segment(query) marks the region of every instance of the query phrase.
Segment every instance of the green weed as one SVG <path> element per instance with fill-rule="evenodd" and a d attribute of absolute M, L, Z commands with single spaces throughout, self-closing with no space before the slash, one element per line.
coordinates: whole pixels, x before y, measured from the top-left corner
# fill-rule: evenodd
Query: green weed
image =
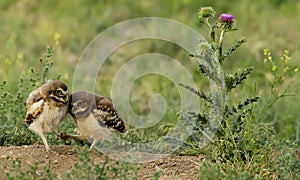
<path fill-rule="evenodd" d="M 264 62 L 270 64 L 270 71 L 272 76 L 269 80 L 269 84 L 270 90 L 269 94 L 263 94 L 262 100 L 268 99 L 268 102 L 260 101 L 260 96 L 250 97 L 234 102 L 234 98 L 231 98 L 234 89 L 236 94 L 240 90 L 238 87 L 243 85 L 252 72 L 252 67 L 233 73 L 225 73 L 225 86 L 224 91 L 229 100 L 226 102 L 220 127 L 216 132 L 217 136 L 213 139 L 211 144 L 201 150 L 201 146 L 205 137 L 204 129 L 209 127 L 209 121 L 210 119 L 208 110 L 213 106 L 213 101 L 210 94 L 187 85 L 181 85 L 206 102 L 205 107 L 206 111 L 194 112 L 186 112 L 180 116 L 183 120 L 190 121 L 191 116 L 195 121 L 194 126 L 195 134 L 191 136 L 186 144 L 182 146 L 178 153 L 191 154 L 204 153 L 206 156 L 205 162 L 200 165 L 200 170 L 199 177 L 204 178 L 211 179 L 212 177 L 224 179 L 246 179 L 250 178 L 259 179 L 272 179 L 293 177 L 298 176 L 299 170 L 299 164 L 294 155 L 295 143 L 290 144 L 287 140 L 281 140 L 276 137 L 275 129 L 273 123 L 268 123 L 264 121 L 265 116 L 263 113 L 281 98 L 287 95 L 283 82 L 293 77 L 293 73 L 298 71 L 297 67 L 289 67 L 290 58 L 287 50 L 285 50 L 281 60 L 275 64 L 272 60 L 271 54 L 266 48 L 264 54 L 266 55 Z M 233 19 L 223 21 L 222 16 L 215 24 L 211 24 L 211 19 L 215 14 L 214 10 L 208 6 L 200 9 L 199 13 L 201 22 L 209 28 L 210 38 L 208 44 L 204 42 L 199 45 L 199 51 L 192 55 L 191 57 L 216 59 L 217 63 L 223 64 L 225 59 L 229 57 L 246 40 L 239 41 L 223 53 L 223 43 L 225 33 L 236 30 L 233 26 Z M 199 73 L 208 78 L 213 78 L 213 72 L 205 66 L 199 65 Z M 259 109 L 265 109 L 258 114 Z M 234 18 L 228 14 L 228 17 Z M 281 160 L 286 158 L 286 161 Z"/>

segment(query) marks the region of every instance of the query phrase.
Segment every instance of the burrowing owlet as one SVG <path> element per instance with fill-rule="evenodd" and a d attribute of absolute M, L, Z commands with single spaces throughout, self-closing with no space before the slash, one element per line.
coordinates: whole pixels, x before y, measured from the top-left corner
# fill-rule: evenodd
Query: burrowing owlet
<path fill-rule="evenodd" d="M 69 112 L 75 122 L 80 134 L 81 135 L 73 135 L 61 134 L 61 138 L 66 139 L 69 137 L 73 137 L 81 139 L 88 139 L 92 138 L 93 142 L 90 147 L 90 151 L 99 140 L 104 139 L 109 136 L 111 132 L 110 129 L 113 129 L 123 133 L 126 131 L 125 126 L 123 120 L 119 116 L 113 104 L 111 99 L 95 94 L 88 92 L 84 91 L 80 91 L 74 93 L 70 95 Z"/>
<path fill-rule="evenodd" d="M 60 124 L 66 116 L 68 110 L 69 96 L 67 85 L 62 82 L 57 80 L 53 80 L 43 85 L 34 91 L 30 93 L 26 103 L 26 111 L 27 109 L 25 120 L 26 123 L 29 124 L 29 129 L 40 135 L 45 146 L 47 151 L 51 150 L 50 149 L 45 135 L 48 132 L 52 132 L 57 129 Z"/>

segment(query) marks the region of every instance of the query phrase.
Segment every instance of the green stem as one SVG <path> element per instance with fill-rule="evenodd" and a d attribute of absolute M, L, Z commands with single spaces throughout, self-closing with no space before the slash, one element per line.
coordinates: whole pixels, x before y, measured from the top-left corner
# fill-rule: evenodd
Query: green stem
<path fill-rule="evenodd" d="M 203 20 L 203 22 L 207 27 L 209 31 L 211 43 L 214 47 L 215 44 L 215 35 L 214 26 L 213 28 L 209 22 L 209 18 L 206 18 L 204 22 Z"/>
<path fill-rule="evenodd" d="M 209 27 L 209 31 L 210 35 L 211 43 L 214 44 L 214 37 L 212 36 L 213 32 L 212 27 L 208 22 L 208 18 L 207 20 L 208 26 Z"/>
<path fill-rule="evenodd" d="M 211 26 L 209 22 L 209 18 L 206 18 L 205 21 L 205 23 L 210 30 L 211 28 Z"/>
<path fill-rule="evenodd" d="M 226 131 L 229 131 L 229 133 L 231 137 L 231 139 L 233 143 L 235 148 L 237 147 L 237 145 L 235 141 L 234 136 L 230 128 L 230 126 L 227 120 L 225 120 L 226 126 L 227 126 Z"/>
<path fill-rule="evenodd" d="M 210 26 L 209 22 L 207 17 L 204 21 L 199 21 L 202 23 L 210 30 L 211 28 L 211 24 Z"/>
<path fill-rule="evenodd" d="M 226 31 L 224 30 L 222 30 L 220 34 L 220 37 L 218 47 L 218 55 L 219 59 L 222 59 L 222 48 L 224 37 Z"/>

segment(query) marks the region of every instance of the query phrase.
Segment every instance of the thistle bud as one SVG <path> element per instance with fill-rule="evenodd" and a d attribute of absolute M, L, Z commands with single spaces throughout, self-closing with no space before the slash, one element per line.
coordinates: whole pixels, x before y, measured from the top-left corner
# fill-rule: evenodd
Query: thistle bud
<path fill-rule="evenodd" d="M 215 12 L 213 8 L 211 7 L 202 7 L 199 9 L 198 16 L 199 14 L 199 18 L 207 18 L 214 17 L 216 13 Z"/>

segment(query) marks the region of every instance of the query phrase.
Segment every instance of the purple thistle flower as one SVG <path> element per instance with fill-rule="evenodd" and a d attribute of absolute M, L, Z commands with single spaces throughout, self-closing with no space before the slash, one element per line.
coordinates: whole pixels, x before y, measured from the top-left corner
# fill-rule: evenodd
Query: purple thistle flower
<path fill-rule="evenodd" d="M 230 14 L 221 14 L 220 17 L 220 21 L 224 23 L 233 23 L 234 19 L 234 16 Z"/>

